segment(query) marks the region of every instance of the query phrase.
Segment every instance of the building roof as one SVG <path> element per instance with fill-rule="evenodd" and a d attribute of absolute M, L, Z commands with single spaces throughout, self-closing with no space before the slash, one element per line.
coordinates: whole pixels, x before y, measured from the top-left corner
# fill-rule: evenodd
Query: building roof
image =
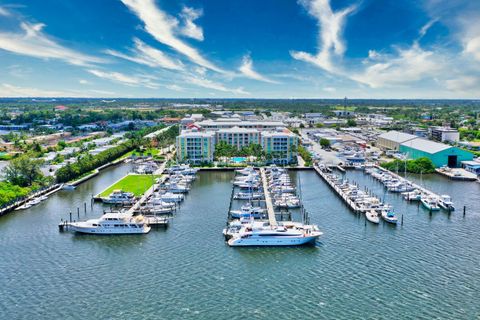
<path fill-rule="evenodd" d="M 281 127 L 285 127 L 285 124 L 283 122 L 273 121 L 243 121 L 236 119 L 224 119 L 212 120 L 208 119 L 197 123 L 198 124 L 205 127 L 206 126 L 236 126 L 240 127 L 247 126 L 260 126 Z"/>
<path fill-rule="evenodd" d="M 242 128 L 235 126 L 235 127 L 219 129 L 217 132 L 222 133 L 257 133 L 258 131 L 257 129 L 251 128 L 252 129 L 246 128 Z"/>
<path fill-rule="evenodd" d="M 476 161 L 461 161 L 462 164 L 467 166 L 472 167 L 480 168 L 480 162 Z"/>
<path fill-rule="evenodd" d="M 388 140 L 401 144 L 407 141 L 418 138 L 417 136 L 410 134 L 402 132 L 396 131 L 389 131 L 387 132 L 382 134 L 378 136 L 378 138 L 382 138 Z"/>
<path fill-rule="evenodd" d="M 287 129 L 283 129 L 285 130 L 277 131 L 266 131 L 262 132 L 262 137 L 286 137 L 284 136 L 293 137 L 297 137 L 297 135 L 291 132 Z"/>
<path fill-rule="evenodd" d="M 189 131 L 183 130 L 179 136 L 180 137 L 213 137 L 215 134 L 215 132 L 209 131 Z"/>
<path fill-rule="evenodd" d="M 420 138 L 416 138 L 405 142 L 400 145 L 404 146 L 421 151 L 432 154 L 436 153 L 452 148 L 452 146 L 446 144 L 440 143 L 425 139 Z"/>

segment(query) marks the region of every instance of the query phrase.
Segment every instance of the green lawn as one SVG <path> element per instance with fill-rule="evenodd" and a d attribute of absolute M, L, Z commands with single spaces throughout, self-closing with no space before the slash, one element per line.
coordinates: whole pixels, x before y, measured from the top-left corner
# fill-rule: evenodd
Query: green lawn
<path fill-rule="evenodd" d="M 160 176 L 148 175 L 127 175 L 116 183 L 105 190 L 100 194 L 100 197 L 106 197 L 115 190 L 119 189 L 128 192 L 132 192 L 136 196 L 140 196 L 153 185 L 155 179 Z"/>
<path fill-rule="evenodd" d="M 142 154 L 142 152 L 138 152 L 135 150 L 133 150 L 123 155 L 120 159 L 125 159 L 131 156 L 139 157 L 140 156 L 151 156 L 156 159 L 161 160 L 163 160 L 164 156 L 159 155 L 160 150 L 155 148 L 148 148 L 150 149 L 146 149 Z"/>

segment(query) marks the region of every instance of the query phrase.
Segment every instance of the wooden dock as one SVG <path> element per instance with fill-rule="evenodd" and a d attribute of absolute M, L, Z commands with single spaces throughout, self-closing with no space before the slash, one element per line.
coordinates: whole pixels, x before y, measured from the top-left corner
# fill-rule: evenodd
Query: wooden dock
<path fill-rule="evenodd" d="M 447 177 L 450 179 L 454 180 L 463 181 L 476 181 L 477 179 L 477 175 L 464 169 L 452 169 L 448 171 L 441 168 L 434 169 L 437 173 Z"/>
<path fill-rule="evenodd" d="M 264 168 L 260 168 L 260 172 L 262 181 L 264 194 L 265 198 L 266 208 L 267 206 L 268 219 L 271 226 L 276 226 L 277 224 L 275 213 L 273 206 L 272 201 L 270 194 L 268 190 L 268 185 L 266 176 Z"/>
<path fill-rule="evenodd" d="M 335 192 L 348 206 L 350 209 L 356 213 L 361 212 L 360 208 L 356 205 L 354 201 L 350 200 L 347 195 L 330 180 L 327 176 L 328 175 L 315 165 L 314 169 L 317 173 Z"/>
<path fill-rule="evenodd" d="M 411 180 L 406 179 L 395 173 L 380 166 L 376 165 L 374 167 L 383 172 L 387 173 L 401 181 L 406 181 L 410 184 L 415 188 L 419 190 L 426 195 L 431 196 L 438 198 L 441 196 L 417 184 L 410 181 Z"/>

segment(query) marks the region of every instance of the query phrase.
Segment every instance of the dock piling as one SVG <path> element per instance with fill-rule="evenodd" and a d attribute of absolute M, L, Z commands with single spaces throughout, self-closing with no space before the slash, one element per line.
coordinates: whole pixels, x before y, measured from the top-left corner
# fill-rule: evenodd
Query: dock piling
<path fill-rule="evenodd" d="M 463 217 L 465 217 L 466 213 L 466 206 L 464 206 L 463 209 Z"/>
<path fill-rule="evenodd" d="M 72 213 L 70 210 L 69 217 L 69 221 L 72 222 Z"/>

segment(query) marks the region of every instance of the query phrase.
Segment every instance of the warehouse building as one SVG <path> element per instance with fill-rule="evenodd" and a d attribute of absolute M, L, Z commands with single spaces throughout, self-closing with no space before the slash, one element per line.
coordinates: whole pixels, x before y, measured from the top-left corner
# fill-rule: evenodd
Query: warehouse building
<path fill-rule="evenodd" d="M 432 139 L 437 141 L 444 142 L 457 142 L 460 140 L 460 136 L 458 130 L 450 128 L 444 127 L 431 127 L 430 130 Z"/>
<path fill-rule="evenodd" d="M 380 148 L 390 150 L 394 150 L 398 151 L 401 144 L 409 141 L 418 138 L 417 136 L 410 134 L 402 132 L 396 131 L 389 131 L 378 136 L 376 145 Z"/>
<path fill-rule="evenodd" d="M 449 167 L 456 168 L 461 166 L 462 161 L 469 161 L 473 160 L 473 154 L 469 152 L 456 147 L 420 138 L 412 139 L 400 144 L 399 151 L 407 155 L 408 158 L 413 159 L 417 159 L 422 157 L 426 157 L 430 159 L 436 167 L 448 166 Z"/>

